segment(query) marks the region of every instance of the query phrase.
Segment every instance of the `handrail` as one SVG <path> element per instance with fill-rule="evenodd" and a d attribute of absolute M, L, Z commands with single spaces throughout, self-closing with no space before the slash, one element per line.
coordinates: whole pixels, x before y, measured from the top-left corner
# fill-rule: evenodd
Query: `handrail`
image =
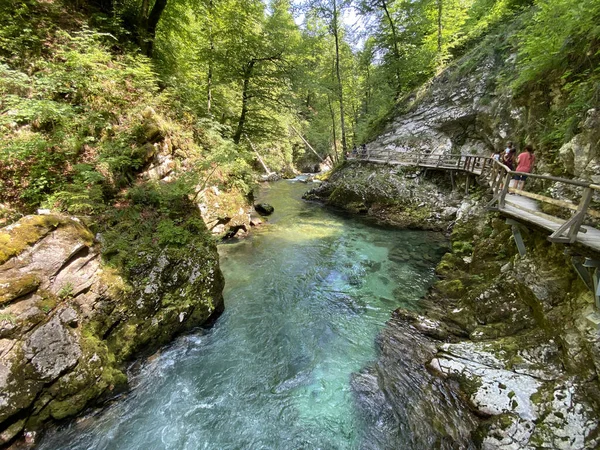
<path fill-rule="evenodd" d="M 390 150 L 388 151 L 386 161 L 391 162 L 404 162 L 401 160 L 416 160 L 421 163 L 425 162 L 429 158 L 440 163 L 444 160 L 448 160 L 459 159 L 459 162 L 462 158 L 471 159 L 493 161 L 493 164 L 498 166 L 511 175 L 522 175 L 537 179 L 541 179 L 546 180 L 574 185 L 580 187 L 588 187 L 596 190 L 600 190 L 600 185 L 585 181 L 562 178 L 549 175 L 545 175 L 522 172 L 518 172 L 510 168 L 499 161 L 493 158 L 485 156 L 457 154 L 435 154 L 418 152 L 416 153 L 409 152 L 397 153 L 396 159 L 392 159 Z M 442 165 L 439 165 L 440 168 L 446 168 Z M 463 169 L 469 172 L 470 170 Z M 369 160 L 370 158 L 363 158 Z"/>
<path fill-rule="evenodd" d="M 554 242 L 575 243 L 586 214 L 599 219 L 600 213 L 589 208 L 593 195 L 593 190 L 600 190 L 600 185 L 584 181 L 561 178 L 548 175 L 543 175 L 514 171 L 496 159 L 484 156 L 456 154 L 441 154 L 402 152 L 397 152 L 393 159 L 391 149 L 387 149 L 385 160 L 377 158 L 383 156 L 379 153 L 374 155 L 369 151 L 367 155 L 362 155 L 368 160 L 390 164 L 397 163 L 414 164 L 418 166 L 428 168 L 458 170 L 471 174 L 487 178 L 489 184 L 492 190 L 493 198 L 488 207 L 496 208 L 501 211 L 505 210 L 506 197 L 510 189 L 509 185 L 514 176 L 521 176 L 567 184 L 583 188 L 583 193 L 579 203 L 563 202 L 542 195 L 534 194 L 525 196 L 542 202 L 565 208 L 574 211 L 572 217 L 553 232 L 549 239 Z"/>

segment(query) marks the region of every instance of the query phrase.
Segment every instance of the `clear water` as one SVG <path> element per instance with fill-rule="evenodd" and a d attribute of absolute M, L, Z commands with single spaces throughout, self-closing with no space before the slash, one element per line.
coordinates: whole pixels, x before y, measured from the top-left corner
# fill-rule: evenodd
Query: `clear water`
<path fill-rule="evenodd" d="M 318 205 L 301 201 L 301 195 L 308 188 L 305 184 L 286 181 L 266 186 L 260 194 L 260 200 L 273 204 L 275 211 L 268 224 L 244 241 L 219 246 L 226 282 L 225 299 L 226 311 L 210 331 L 180 338 L 170 347 L 144 363 L 133 381 L 133 389 L 129 394 L 102 411 L 45 437 L 40 447 L 44 449 L 345 449 L 364 447 L 364 425 L 355 404 L 349 376 L 376 358 L 374 340 L 393 310 L 399 306 L 415 307 L 434 277 L 433 268 L 440 256 L 444 241 L 438 234 L 382 229 L 329 211 Z"/>

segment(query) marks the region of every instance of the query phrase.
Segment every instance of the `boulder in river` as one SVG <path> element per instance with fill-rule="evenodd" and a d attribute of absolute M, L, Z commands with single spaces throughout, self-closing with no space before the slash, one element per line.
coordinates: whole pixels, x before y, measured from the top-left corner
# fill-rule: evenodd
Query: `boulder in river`
<path fill-rule="evenodd" d="M 274 210 L 273 206 L 267 203 L 259 203 L 254 205 L 255 210 L 260 214 L 264 216 L 266 216 L 271 215 L 274 211 Z"/>

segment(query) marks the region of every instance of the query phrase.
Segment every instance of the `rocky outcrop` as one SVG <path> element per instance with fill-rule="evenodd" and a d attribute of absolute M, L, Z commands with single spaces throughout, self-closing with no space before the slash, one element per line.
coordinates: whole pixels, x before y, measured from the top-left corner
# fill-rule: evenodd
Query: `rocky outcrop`
<path fill-rule="evenodd" d="M 246 235 L 257 222 L 253 221 L 252 210 L 247 198 L 241 193 L 235 189 L 228 191 L 221 191 L 216 185 L 203 189 L 198 193 L 195 200 L 197 204 L 203 219 L 207 227 L 213 234 L 223 237 L 231 237 L 235 236 L 240 237 Z"/>
<path fill-rule="evenodd" d="M 427 173 L 416 168 L 392 167 L 353 161 L 349 161 L 335 171 L 326 182 L 304 194 L 304 199 L 322 201 L 331 206 L 341 208 L 354 213 L 365 214 L 391 225 L 408 228 L 445 231 L 456 215 L 459 198 L 451 189 L 450 180 L 446 179 L 444 174 Z"/>
<path fill-rule="evenodd" d="M 79 220 L 62 216 L 49 215 L 45 216 L 29 216 L 0 231 L 0 445 L 8 442 L 23 431 L 35 431 L 49 420 L 58 420 L 75 415 L 92 402 L 110 395 L 126 384 L 125 363 L 134 356 L 168 342 L 177 334 L 202 324 L 223 310 L 222 292 L 223 282 L 215 246 L 202 236 L 191 242 L 186 252 L 166 246 L 155 245 L 156 250 L 142 255 L 144 262 L 126 273 L 104 262 L 101 254 L 103 246 Z M 135 248 L 130 248 L 132 258 L 136 253 Z"/>
<path fill-rule="evenodd" d="M 417 333 L 422 337 L 410 339 L 429 351 L 424 363 L 429 369 L 417 368 L 411 377 L 415 379 L 426 378 L 429 371 L 458 386 L 464 400 L 478 418 L 479 425 L 472 430 L 471 436 L 480 449 L 525 449 L 534 448 L 583 449 L 599 446 L 597 417 L 600 410 L 600 387 L 598 376 L 600 339 L 585 319 L 594 309 L 592 294 L 576 275 L 563 246 L 547 242 L 544 236 L 533 231 L 524 232 L 528 253 L 520 258 L 511 239 L 511 230 L 501 219 L 484 211 L 474 202 L 467 200 L 460 209 L 452 234 L 452 251 L 446 254 L 436 270 L 440 278 L 422 303 L 421 313 L 399 310 L 394 315 L 402 318 L 404 325 L 400 328 L 393 319 L 381 337 L 384 346 L 400 346 L 399 353 L 416 350 L 401 347 L 407 336 Z M 405 382 L 404 363 L 393 362 L 383 350 L 378 364 L 376 385 L 393 392 Z M 387 407 L 394 411 L 405 411 L 406 404 L 386 394 Z"/>

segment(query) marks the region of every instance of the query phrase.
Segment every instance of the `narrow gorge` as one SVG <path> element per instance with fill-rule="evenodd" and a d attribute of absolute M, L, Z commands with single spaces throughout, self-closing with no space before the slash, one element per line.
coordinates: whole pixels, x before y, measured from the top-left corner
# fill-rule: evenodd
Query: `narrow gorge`
<path fill-rule="evenodd" d="M 600 449 L 600 28 L 600 4 L 595 0 L 121 0 L 0 0 L 0 448 L 12 449 L 404 449 Z"/>

